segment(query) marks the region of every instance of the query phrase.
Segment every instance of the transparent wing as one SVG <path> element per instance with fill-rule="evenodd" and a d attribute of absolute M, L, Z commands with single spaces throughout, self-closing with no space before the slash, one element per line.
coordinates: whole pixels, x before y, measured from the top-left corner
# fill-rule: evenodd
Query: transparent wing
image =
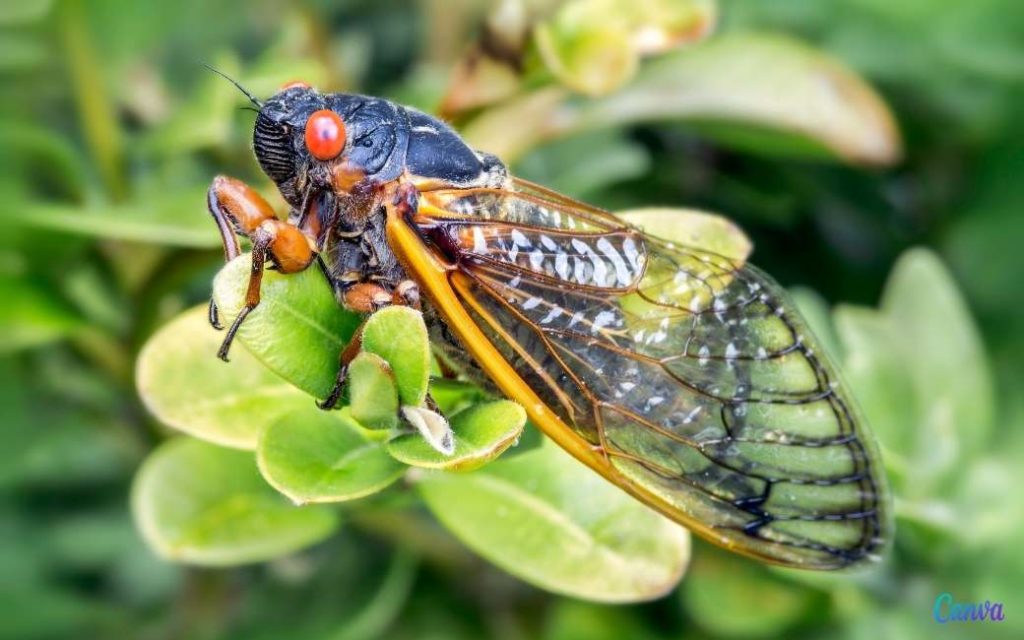
<path fill-rule="evenodd" d="M 785 564 L 840 568 L 877 554 L 887 536 L 884 486 L 875 449 L 835 372 L 780 287 L 758 269 L 697 248 L 678 246 L 646 235 L 605 213 L 520 181 L 514 190 L 457 190 L 426 193 L 416 221 L 424 235 L 454 268 L 448 276 L 463 305 L 493 344 L 568 427 L 600 450 L 622 485 L 636 484 L 658 497 L 676 519 L 724 545 Z"/>

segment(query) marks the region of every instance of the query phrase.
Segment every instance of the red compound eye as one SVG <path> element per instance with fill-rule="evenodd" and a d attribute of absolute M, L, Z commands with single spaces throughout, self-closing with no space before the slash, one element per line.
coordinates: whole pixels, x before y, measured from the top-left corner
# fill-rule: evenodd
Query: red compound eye
<path fill-rule="evenodd" d="M 291 81 L 284 84 L 280 87 L 280 91 L 282 91 L 293 88 L 301 88 L 310 89 L 311 85 L 303 81 L 295 80 L 296 81 Z"/>
<path fill-rule="evenodd" d="M 310 153 L 318 160 L 325 161 L 336 158 L 344 148 L 346 140 L 345 126 L 341 118 L 331 110 L 319 110 L 310 115 L 306 124 L 304 137 L 305 143 Z"/>

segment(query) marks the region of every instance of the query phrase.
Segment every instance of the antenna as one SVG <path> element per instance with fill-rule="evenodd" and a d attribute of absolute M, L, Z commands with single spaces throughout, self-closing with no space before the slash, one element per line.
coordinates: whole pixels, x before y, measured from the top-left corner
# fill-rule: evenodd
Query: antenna
<path fill-rule="evenodd" d="M 258 108 L 262 108 L 263 105 L 261 101 L 256 98 L 238 82 L 226 74 L 204 62 L 199 63 L 209 70 L 229 81 L 240 91 Z"/>

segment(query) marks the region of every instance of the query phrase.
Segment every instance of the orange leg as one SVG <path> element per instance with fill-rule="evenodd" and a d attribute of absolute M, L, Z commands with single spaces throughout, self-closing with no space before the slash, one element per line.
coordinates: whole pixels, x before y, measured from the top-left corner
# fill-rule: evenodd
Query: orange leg
<path fill-rule="evenodd" d="M 303 270 L 311 264 L 315 256 L 312 241 L 296 227 L 278 219 L 270 205 L 255 191 L 243 182 L 223 176 L 217 176 L 208 191 L 208 205 L 221 233 L 226 261 L 240 255 L 240 249 L 236 235 L 244 235 L 252 240 L 252 267 L 246 295 L 246 303 L 230 327 L 217 355 L 226 362 L 231 344 L 242 322 L 260 302 L 260 288 L 265 264 L 269 256 L 281 273 L 295 273 Z M 221 328 L 216 306 L 211 299 L 210 321 L 216 328 Z"/>
<path fill-rule="evenodd" d="M 327 397 L 322 401 L 317 401 L 317 405 L 320 409 L 327 410 L 333 409 L 337 404 L 341 397 L 344 385 L 347 378 L 347 372 L 350 364 L 360 351 L 362 346 L 362 335 L 366 320 L 364 320 L 357 329 L 353 335 L 350 341 L 342 351 L 340 355 L 340 365 L 335 382 Z"/>
<path fill-rule="evenodd" d="M 359 313 L 369 314 L 382 308 L 394 304 L 409 306 L 419 309 L 420 299 L 418 286 L 411 279 L 401 282 L 391 293 L 380 284 L 369 282 L 354 283 L 344 294 L 344 303 L 346 307 Z M 334 408 L 339 400 L 347 377 L 348 366 L 361 349 L 362 331 L 365 324 L 365 319 L 340 355 L 340 367 L 331 391 L 326 399 L 317 403 L 320 408 L 326 410 Z"/>

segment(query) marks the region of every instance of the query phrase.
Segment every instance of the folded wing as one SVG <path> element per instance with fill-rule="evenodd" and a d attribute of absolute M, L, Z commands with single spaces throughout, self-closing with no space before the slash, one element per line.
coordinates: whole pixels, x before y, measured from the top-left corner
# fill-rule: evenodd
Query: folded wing
<path fill-rule="evenodd" d="M 760 270 L 698 248 L 680 246 L 651 237 L 604 212 L 519 181 L 514 191 L 480 189 L 427 192 L 414 221 L 427 249 L 455 267 L 445 275 L 462 306 L 494 347 L 564 424 L 602 454 L 605 475 L 686 526 L 724 546 L 776 563 L 817 568 L 839 568 L 876 556 L 888 537 L 885 488 L 873 443 L 836 373 L 782 289 Z"/>

